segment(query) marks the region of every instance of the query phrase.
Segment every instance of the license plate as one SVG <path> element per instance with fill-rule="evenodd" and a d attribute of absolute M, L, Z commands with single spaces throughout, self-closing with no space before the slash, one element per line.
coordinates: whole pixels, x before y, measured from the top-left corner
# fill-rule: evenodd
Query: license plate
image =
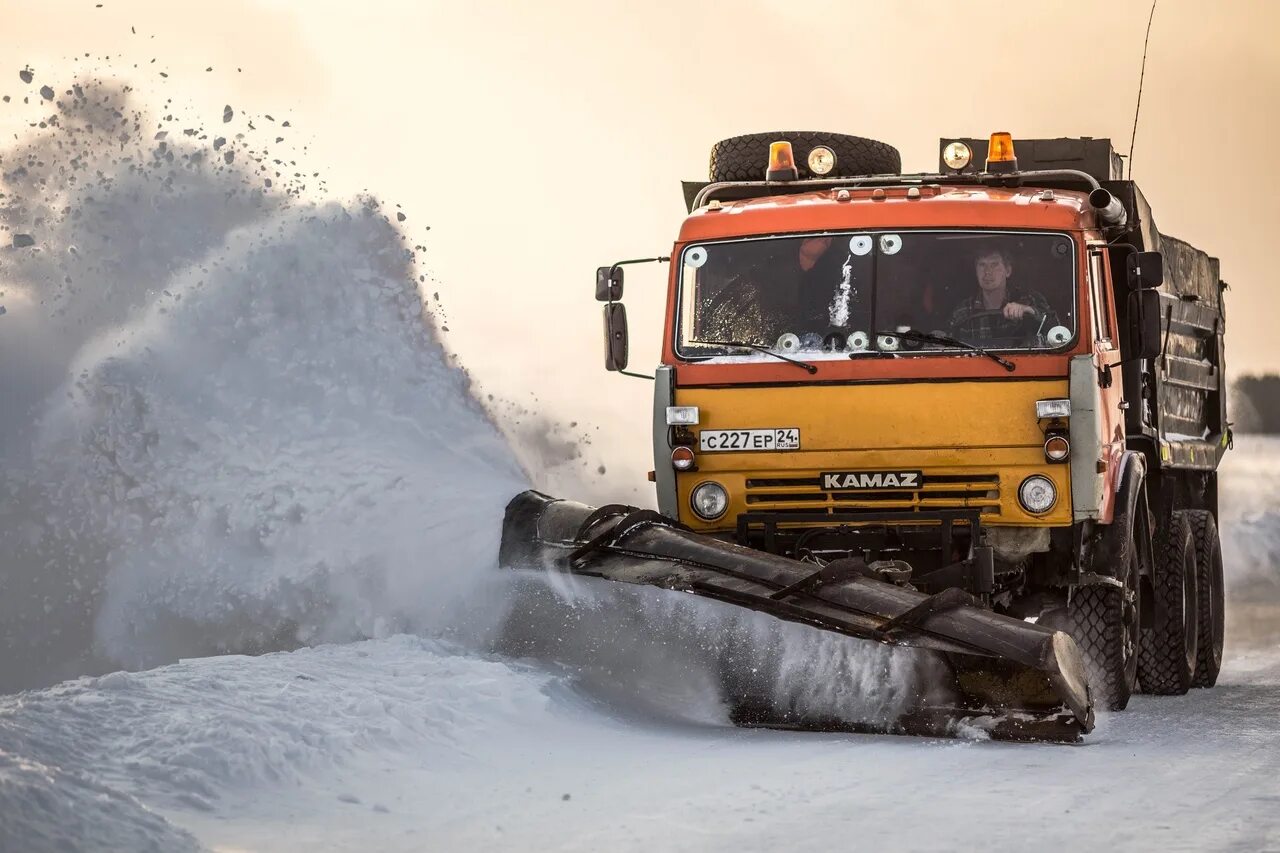
<path fill-rule="evenodd" d="M 800 446 L 800 430 L 796 428 L 773 428 L 769 429 L 706 430 L 700 431 L 700 449 L 705 452 L 726 451 L 769 451 L 798 450 Z"/>

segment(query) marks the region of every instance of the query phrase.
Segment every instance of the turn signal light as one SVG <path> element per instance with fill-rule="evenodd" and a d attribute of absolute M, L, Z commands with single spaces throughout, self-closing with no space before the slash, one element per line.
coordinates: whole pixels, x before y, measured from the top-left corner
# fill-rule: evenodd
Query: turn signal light
<path fill-rule="evenodd" d="M 777 141 L 770 144 L 769 162 L 765 177 L 767 181 L 793 181 L 798 179 L 798 170 L 795 163 L 792 145 L 789 141 Z"/>
<path fill-rule="evenodd" d="M 695 460 L 695 456 L 693 450 L 686 446 L 679 446 L 674 449 L 672 453 L 672 465 L 675 470 L 682 471 L 689 471 L 694 470 Z"/>
<path fill-rule="evenodd" d="M 1009 132 L 997 132 L 990 135 L 986 165 L 987 171 L 1013 171 L 1018 167 L 1012 138 Z"/>
<path fill-rule="evenodd" d="M 1051 435 L 1046 441 L 1044 445 L 1044 449 L 1046 460 L 1053 463 L 1059 463 L 1067 461 L 1070 451 L 1070 445 L 1068 439 L 1062 435 Z"/>

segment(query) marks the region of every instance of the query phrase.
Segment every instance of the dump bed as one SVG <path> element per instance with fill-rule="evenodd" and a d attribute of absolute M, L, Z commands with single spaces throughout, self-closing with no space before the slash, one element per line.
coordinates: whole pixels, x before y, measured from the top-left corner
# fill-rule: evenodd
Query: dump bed
<path fill-rule="evenodd" d="M 1183 241 L 1160 232 L 1145 196 L 1133 181 L 1102 181 L 1102 185 L 1122 200 L 1129 214 L 1128 234 L 1114 242 L 1127 242 L 1144 251 L 1161 252 L 1164 265 L 1164 283 L 1161 287 L 1162 352 L 1143 377 L 1141 363 L 1127 364 L 1124 369 L 1126 396 L 1131 405 L 1126 417 L 1129 436 L 1146 435 L 1158 443 L 1161 467 L 1215 470 L 1229 440 L 1226 412 L 1226 387 L 1224 351 L 1225 317 L 1224 295 L 1225 285 L 1220 279 L 1219 260 Z M 1112 250 L 1112 267 L 1118 282 L 1122 280 L 1128 249 L 1119 247 Z M 1116 299 L 1122 328 L 1130 329 L 1126 299 Z M 1121 343 L 1132 351 L 1132 338 Z"/>

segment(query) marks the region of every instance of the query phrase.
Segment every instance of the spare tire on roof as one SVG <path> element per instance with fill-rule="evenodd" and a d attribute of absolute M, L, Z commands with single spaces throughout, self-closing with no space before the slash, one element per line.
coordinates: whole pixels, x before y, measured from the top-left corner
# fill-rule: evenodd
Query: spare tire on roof
<path fill-rule="evenodd" d="M 838 133 L 807 131 L 782 131 L 742 135 L 722 140 L 712 147 L 710 162 L 710 178 L 711 182 L 730 181 L 764 181 L 771 142 L 791 141 L 800 178 L 841 177 L 875 174 L 895 174 L 901 171 L 901 157 L 896 147 L 871 139 Z M 835 169 L 825 177 L 809 173 L 807 161 L 809 152 L 818 145 L 829 147 L 836 155 Z"/>

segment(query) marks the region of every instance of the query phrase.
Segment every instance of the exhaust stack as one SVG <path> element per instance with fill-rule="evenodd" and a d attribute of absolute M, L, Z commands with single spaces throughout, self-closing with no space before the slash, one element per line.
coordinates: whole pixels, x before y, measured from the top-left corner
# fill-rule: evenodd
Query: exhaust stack
<path fill-rule="evenodd" d="M 1092 191 L 1089 196 L 1089 201 L 1100 221 L 1106 225 L 1113 226 L 1124 226 L 1127 221 L 1127 213 L 1122 203 L 1111 192 L 1104 188 L 1099 188 Z"/>

